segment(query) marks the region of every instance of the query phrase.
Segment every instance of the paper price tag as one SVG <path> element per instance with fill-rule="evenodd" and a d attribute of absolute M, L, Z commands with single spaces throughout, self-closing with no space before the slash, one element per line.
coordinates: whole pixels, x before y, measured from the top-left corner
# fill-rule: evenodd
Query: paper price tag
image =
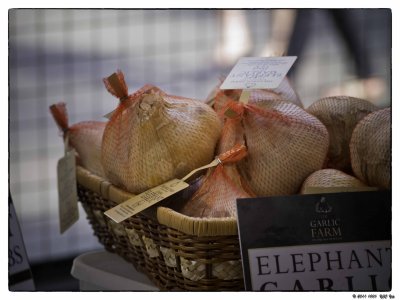
<path fill-rule="evenodd" d="M 287 56 L 283 57 L 242 57 L 233 68 L 219 89 L 270 89 L 277 88 L 280 84 L 297 58 L 296 56 Z"/>
<path fill-rule="evenodd" d="M 59 205 L 60 231 L 62 234 L 75 223 L 79 218 L 78 202 L 77 201 L 78 197 L 77 195 L 76 176 L 75 153 L 72 149 L 72 151 L 67 151 L 64 157 L 59 160 L 57 166 L 58 185 Z"/>
<path fill-rule="evenodd" d="M 104 214 L 110 218 L 117 223 L 119 223 L 151 206 L 168 197 L 188 187 L 189 184 L 179 179 L 173 179 L 159 186 L 155 187 L 129 199 L 126 201 L 106 211 Z"/>

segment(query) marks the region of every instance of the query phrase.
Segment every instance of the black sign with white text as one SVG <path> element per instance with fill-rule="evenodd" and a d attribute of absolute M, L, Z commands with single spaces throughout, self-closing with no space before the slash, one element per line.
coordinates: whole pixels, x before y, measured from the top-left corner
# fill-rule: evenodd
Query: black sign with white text
<path fill-rule="evenodd" d="M 261 291 L 325 291 L 329 290 L 344 291 L 391 291 L 391 191 L 360 192 L 305 195 L 241 199 L 237 199 L 238 223 L 246 290 Z"/>

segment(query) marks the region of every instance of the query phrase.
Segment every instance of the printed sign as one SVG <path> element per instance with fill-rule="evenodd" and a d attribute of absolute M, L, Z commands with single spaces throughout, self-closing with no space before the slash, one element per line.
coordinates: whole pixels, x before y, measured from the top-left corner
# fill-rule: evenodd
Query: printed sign
<path fill-rule="evenodd" d="M 131 198 L 124 202 L 106 211 L 104 214 L 110 218 L 117 223 L 121 222 L 130 217 L 159 202 L 164 199 L 182 190 L 189 186 L 189 184 L 179 179 L 173 179 L 163 184 L 151 189 Z"/>
<path fill-rule="evenodd" d="M 240 58 L 227 77 L 219 89 L 272 89 L 278 87 L 297 58 L 296 56 L 288 56 L 284 57 L 244 57 Z"/>
<path fill-rule="evenodd" d="M 387 191 L 370 191 L 364 192 L 334 193 L 246 199 L 237 199 L 238 222 L 246 290 L 263 291 L 391 291 L 391 193 Z"/>
<path fill-rule="evenodd" d="M 9 196 L 9 236 L 8 265 L 9 291 L 34 291 L 35 289 L 31 270 L 21 232 L 12 199 L 10 194 Z"/>

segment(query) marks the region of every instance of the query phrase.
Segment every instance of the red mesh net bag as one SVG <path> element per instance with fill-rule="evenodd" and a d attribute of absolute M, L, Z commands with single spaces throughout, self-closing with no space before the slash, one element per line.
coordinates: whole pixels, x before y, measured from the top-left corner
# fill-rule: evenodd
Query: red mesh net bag
<path fill-rule="evenodd" d="M 225 120 L 220 139 L 217 147 L 217 151 L 223 163 L 208 171 L 201 185 L 197 191 L 185 205 L 181 212 L 188 216 L 194 217 L 209 218 L 236 217 L 236 199 L 241 198 L 246 198 L 255 196 L 248 186 L 248 185 L 239 173 L 237 166 L 237 162 L 244 158 L 248 154 L 244 145 L 244 139 L 243 130 L 238 117 L 225 117 L 221 110 L 220 117 Z"/>
<path fill-rule="evenodd" d="M 389 107 L 371 113 L 362 119 L 356 126 L 353 132 L 350 142 L 350 154 L 352 167 L 355 176 L 370 186 L 374 186 L 382 188 L 391 188 L 391 108 Z"/>
<path fill-rule="evenodd" d="M 229 99 L 225 103 L 225 107 L 220 109 L 226 113 L 240 119 L 248 155 L 245 159 L 238 163 L 239 171 L 246 183 L 255 194 L 261 196 L 283 195 L 294 194 L 298 192 L 304 180 L 313 172 L 322 168 L 324 164 L 328 148 L 328 134 L 324 125 L 317 119 L 298 106 L 290 102 L 281 100 L 267 100 L 244 104 Z"/>
<path fill-rule="evenodd" d="M 58 103 L 50 106 L 50 111 L 55 121 L 62 133 L 65 141 L 68 141 L 69 146 L 75 149 L 78 155 L 78 163 L 91 172 L 101 177 L 105 178 L 105 174 L 101 162 L 101 146 L 103 133 L 107 122 L 89 121 L 82 122 L 69 126 L 68 123 L 68 116 L 65 103 Z"/>
<path fill-rule="evenodd" d="M 129 96 L 122 72 L 119 71 L 103 81 L 110 92 L 121 100 L 117 108 L 113 113 L 105 129 L 102 147 L 102 161 L 107 176 L 111 182 L 133 193 L 140 193 L 174 178 L 181 178 L 192 170 L 209 163 L 213 159 L 215 148 L 221 132 L 221 122 L 213 109 L 204 103 L 192 99 L 169 95 L 154 86 L 146 86 Z"/>
<path fill-rule="evenodd" d="M 228 218 L 237 216 L 236 209 L 236 199 L 241 198 L 247 198 L 255 195 L 242 184 L 241 177 L 235 164 L 247 155 L 246 149 L 245 145 L 237 144 L 230 150 L 220 155 L 219 158 L 221 162 L 218 166 L 209 170 L 199 188 L 183 207 L 180 212 L 190 217 L 211 218 Z"/>
<path fill-rule="evenodd" d="M 351 135 L 357 123 L 368 114 L 378 109 L 375 105 L 365 100 L 357 98 L 345 96 L 338 96 L 336 97 L 329 97 L 321 99 L 313 103 L 307 110 L 311 114 L 317 117 L 326 127 L 329 133 L 329 137 L 330 141 L 329 145 L 327 167 L 341 170 L 348 173 L 352 172 L 349 146 Z"/>

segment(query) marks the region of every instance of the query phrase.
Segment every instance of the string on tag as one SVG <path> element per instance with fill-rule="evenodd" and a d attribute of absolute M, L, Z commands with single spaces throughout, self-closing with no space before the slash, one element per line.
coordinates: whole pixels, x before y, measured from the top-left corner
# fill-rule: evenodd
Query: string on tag
<path fill-rule="evenodd" d="M 193 175 L 199 171 L 213 167 L 218 165 L 221 161 L 217 158 L 211 162 L 211 163 L 196 169 L 192 171 L 180 180 L 185 181 Z"/>
<path fill-rule="evenodd" d="M 239 99 L 239 102 L 244 104 L 248 104 L 250 97 L 250 90 L 243 89 Z"/>
<path fill-rule="evenodd" d="M 207 169 L 216 166 L 220 164 L 232 163 L 237 162 L 244 158 L 247 154 L 247 149 L 245 145 L 241 144 L 236 144 L 233 148 L 218 156 L 209 164 L 196 169 L 192 171 L 180 180 L 185 181 L 200 170 Z"/>
<path fill-rule="evenodd" d="M 66 155 L 68 153 L 69 149 L 69 132 L 67 129 L 64 133 L 64 155 Z"/>

